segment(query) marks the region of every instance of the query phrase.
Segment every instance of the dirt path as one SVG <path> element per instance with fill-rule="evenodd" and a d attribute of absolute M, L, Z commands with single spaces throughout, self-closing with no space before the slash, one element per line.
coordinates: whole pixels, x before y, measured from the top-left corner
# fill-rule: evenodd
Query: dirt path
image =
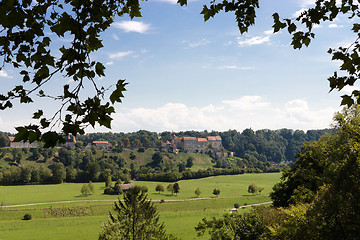
<path fill-rule="evenodd" d="M 72 203 L 91 202 L 114 202 L 119 200 L 117 199 L 111 199 L 113 200 L 107 199 L 109 200 L 76 200 L 60 201 L 50 202 L 38 203 L 20 204 L 14 205 L 2 206 L 3 210 L 5 208 L 14 208 L 19 207 L 34 206 L 50 204 Z M 204 200 L 215 199 L 234 198 L 239 198 L 237 197 L 210 197 L 206 198 L 196 198 L 186 199 L 182 199 L 174 200 L 176 199 L 169 200 L 165 200 L 165 202 L 182 202 L 191 201 Z M 269 201 L 271 202 L 267 202 L 251 204 L 240 206 L 240 208 L 247 207 L 256 206 L 261 205 L 270 204 L 273 202 Z M 162 200 L 150 200 L 155 202 L 159 202 Z"/>

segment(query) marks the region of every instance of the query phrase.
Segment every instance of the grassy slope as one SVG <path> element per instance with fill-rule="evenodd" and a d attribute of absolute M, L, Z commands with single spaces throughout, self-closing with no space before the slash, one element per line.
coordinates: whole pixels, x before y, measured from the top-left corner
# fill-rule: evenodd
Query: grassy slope
<path fill-rule="evenodd" d="M 149 198 L 154 199 L 177 200 L 194 198 L 195 187 L 200 187 L 202 193 L 199 197 L 213 197 L 212 192 L 213 187 L 220 188 L 221 192 L 218 198 L 204 200 L 156 203 L 161 219 L 165 224 L 167 231 L 183 239 L 193 239 L 196 235 L 194 228 L 203 217 L 220 216 L 225 213 L 237 202 L 241 205 L 269 201 L 268 193 L 271 191 L 271 187 L 279 180 L 281 174 L 250 174 L 231 176 L 221 176 L 202 179 L 181 181 L 179 196 L 172 196 L 167 193 L 158 194 L 153 190 L 157 182 L 136 182 L 136 184 L 149 186 Z M 64 204 L 52 204 L 35 207 L 22 207 L 30 210 L 6 211 L 0 211 L 0 239 L 49 239 L 49 235 L 53 239 L 97 239 L 101 226 L 106 220 L 112 205 L 111 201 L 107 203 L 101 202 L 70 203 Z M 103 183 L 96 183 L 96 191 L 94 195 L 84 198 L 79 196 L 81 184 L 42 185 L 32 186 L 0 186 L 0 199 L 8 199 L 7 205 L 22 203 L 40 202 L 66 200 L 101 199 L 116 199 L 116 196 L 102 196 Z M 39 208 L 46 207 L 75 206 L 78 205 L 92 205 L 92 216 L 53 218 L 44 218 L 44 211 Z M 247 188 L 250 183 L 254 183 L 265 188 L 261 195 L 252 196 L 247 193 Z M 30 212 L 35 219 L 29 221 L 20 220 L 24 214 Z M 231 198 L 219 198 L 221 197 L 233 197 Z"/>

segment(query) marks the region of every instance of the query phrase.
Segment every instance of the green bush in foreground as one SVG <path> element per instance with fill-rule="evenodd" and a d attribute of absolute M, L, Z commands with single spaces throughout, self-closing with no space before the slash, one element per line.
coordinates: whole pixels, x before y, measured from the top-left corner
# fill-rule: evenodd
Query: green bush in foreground
<path fill-rule="evenodd" d="M 23 220 L 31 220 L 32 218 L 31 214 L 28 213 L 24 215 Z"/>

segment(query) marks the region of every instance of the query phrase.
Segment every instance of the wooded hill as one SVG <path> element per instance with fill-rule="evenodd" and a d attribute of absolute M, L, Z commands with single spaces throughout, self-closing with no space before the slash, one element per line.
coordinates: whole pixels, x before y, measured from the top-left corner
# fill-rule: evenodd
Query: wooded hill
<path fill-rule="evenodd" d="M 282 129 L 278 130 L 262 130 L 254 131 L 251 129 L 246 129 L 241 132 L 234 130 L 229 130 L 224 132 L 212 131 L 193 131 L 177 132 L 173 133 L 169 132 L 156 133 L 143 130 L 131 133 L 93 133 L 76 137 L 85 144 L 90 143 L 95 140 L 101 140 L 108 141 L 114 145 L 119 144 L 124 144 L 124 140 L 128 143 L 129 147 L 134 146 L 136 142 L 140 141 L 142 147 L 155 147 L 160 146 L 161 142 L 166 141 L 171 141 L 174 133 L 178 137 L 190 137 L 205 138 L 209 136 L 221 136 L 224 149 L 230 152 L 234 152 L 234 156 L 250 160 L 258 160 L 262 162 L 272 162 L 276 163 L 285 162 L 291 162 L 295 161 L 295 155 L 301 148 L 305 142 L 312 142 L 317 140 L 323 135 L 332 131 L 331 129 L 313 130 L 309 130 L 305 132 L 301 130 Z"/>
<path fill-rule="evenodd" d="M 177 132 L 173 133 L 169 132 L 165 132 L 159 133 L 142 130 L 130 133 L 91 133 L 84 135 L 77 136 L 78 146 L 82 147 L 86 146 L 94 141 L 107 141 L 114 146 L 118 146 L 119 149 L 124 148 L 137 148 L 141 147 L 148 148 L 159 148 L 162 142 L 171 141 L 174 133 L 178 137 L 190 137 L 205 138 L 209 136 L 221 136 L 223 146 L 226 151 L 233 152 L 234 156 L 249 160 L 257 160 L 265 163 L 267 161 L 275 163 L 287 162 L 291 162 L 295 161 L 295 155 L 301 148 L 305 142 L 310 142 L 317 141 L 323 135 L 332 131 L 331 129 L 313 130 L 304 131 L 300 130 L 283 129 L 277 130 L 267 130 L 267 129 L 255 131 L 251 129 L 246 129 L 241 132 L 234 130 L 230 130 L 222 132 L 214 131 L 193 131 Z M 11 136 L 11 133 L 0 132 L 0 147 L 8 146 L 8 142 L 1 136 Z"/>

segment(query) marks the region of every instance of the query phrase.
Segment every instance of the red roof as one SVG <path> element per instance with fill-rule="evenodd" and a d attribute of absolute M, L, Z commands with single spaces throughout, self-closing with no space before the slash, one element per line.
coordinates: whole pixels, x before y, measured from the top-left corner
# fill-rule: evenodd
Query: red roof
<path fill-rule="evenodd" d="M 94 144 L 109 144 L 109 142 L 107 141 L 93 141 Z"/>
<path fill-rule="evenodd" d="M 8 137 L 11 142 L 14 141 L 15 137 Z"/>
<path fill-rule="evenodd" d="M 196 137 L 183 137 L 183 140 L 187 140 L 190 141 L 188 140 L 195 141 L 198 139 Z"/>
<path fill-rule="evenodd" d="M 222 140 L 220 136 L 209 136 L 206 138 L 210 141 L 214 141 L 218 140 L 221 141 Z"/>
<path fill-rule="evenodd" d="M 206 142 L 209 141 L 205 138 L 198 138 L 198 141 L 201 142 Z"/>

